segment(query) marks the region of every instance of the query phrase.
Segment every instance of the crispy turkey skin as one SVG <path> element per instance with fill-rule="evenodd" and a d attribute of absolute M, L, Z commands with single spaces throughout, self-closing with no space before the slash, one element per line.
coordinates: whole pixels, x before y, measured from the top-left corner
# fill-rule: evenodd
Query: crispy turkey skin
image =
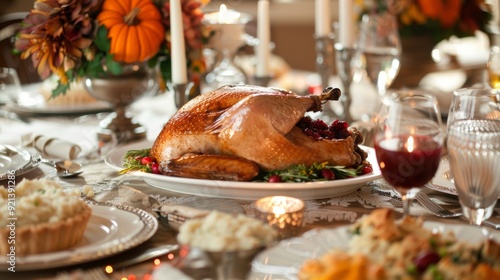
<path fill-rule="evenodd" d="M 301 129 L 295 126 L 307 111 L 321 111 L 321 101 L 336 100 L 340 97 L 340 89 L 327 88 L 321 95 L 301 96 L 288 91 L 270 88 L 247 85 L 229 85 L 195 98 L 182 107 L 166 124 L 152 146 L 151 154 L 160 164 L 160 171 L 164 174 L 183 177 L 220 179 L 225 180 L 247 181 L 256 176 L 259 170 L 272 170 L 285 169 L 296 164 L 310 165 L 320 162 L 349 167 L 359 165 L 364 158 L 363 153 L 358 147 L 360 134 L 353 133 L 345 139 L 325 139 L 315 140 L 303 133 Z M 214 164 L 218 160 L 231 160 L 233 164 Z M 226 170 L 222 167 L 231 165 L 230 175 L 222 176 Z M 204 160 L 211 155 L 215 157 L 209 161 Z M 202 161 L 198 157 L 204 157 Z"/>

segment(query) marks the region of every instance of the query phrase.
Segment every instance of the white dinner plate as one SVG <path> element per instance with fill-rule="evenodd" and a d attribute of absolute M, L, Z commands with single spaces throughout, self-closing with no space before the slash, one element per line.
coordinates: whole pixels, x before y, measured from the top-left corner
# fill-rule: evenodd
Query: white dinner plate
<path fill-rule="evenodd" d="M 113 255 L 132 248 L 146 241 L 153 236 L 158 227 L 158 222 L 156 218 L 149 213 L 140 209 L 122 205 L 89 205 L 92 209 L 92 215 L 90 218 L 86 229 L 82 241 L 74 247 L 66 250 L 49 253 L 33 255 L 24 257 L 17 256 L 15 260 L 16 271 L 25 271 L 59 267 L 77 264 L 99 259 Z M 10 266 L 5 256 L 0 256 L 0 269 L 5 270 Z"/>
<path fill-rule="evenodd" d="M 316 229 L 306 232 L 300 237 L 284 240 L 279 243 L 276 246 L 266 249 L 255 257 L 252 263 L 252 269 L 248 278 L 253 280 L 276 279 L 297 279 L 297 274 L 302 264 L 306 259 L 317 258 L 334 249 L 346 250 L 351 236 L 349 232 L 349 226 L 344 226 L 333 229 Z M 486 238 L 484 229 L 478 227 L 467 225 L 445 224 L 434 222 L 424 222 L 424 227 L 442 232 L 452 231 L 459 241 L 464 241 L 472 244 L 481 242 Z M 500 241 L 500 232 L 496 231 L 487 231 L 488 235 L 498 241 Z"/>
<path fill-rule="evenodd" d="M 62 104 L 51 104 L 46 102 L 45 98 L 40 93 L 40 83 L 23 85 L 23 103 L 15 102 L 9 102 L 5 107 L 9 110 L 21 114 L 44 114 L 48 115 L 57 114 L 85 114 L 96 113 L 105 111 L 109 111 L 113 108 L 105 102 L 99 101 L 88 103 Z"/>
<path fill-rule="evenodd" d="M 368 160 L 372 165 L 373 169 L 372 173 L 352 178 L 338 180 L 300 183 L 277 183 L 255 182 L 243 182 L 212 180 L 194 179 L 168 176 L 142 172 L 133 172 L 130 174 L 140 177 L 151 186 L 170 191 L 201 196 L 227 198 L 249 200 L 254 200 L 266 196 L 283 195 L 292 196 L 303 199 L 314 199 L 341 196 L 352 192 L 358 189 L 365 183 L 381 178 L 381 173 L 377 163 L 374 149 L 369 147 L 361 146 L 368 154 Z M 123 159 L 126 152 L 130 150 L 134 150 L 150 148 L 153 143 L 149 142 L 139 142 L 119 147 L 106 155 L 105 162 L 111 167 L 119 171 L 123 169 Z"/>

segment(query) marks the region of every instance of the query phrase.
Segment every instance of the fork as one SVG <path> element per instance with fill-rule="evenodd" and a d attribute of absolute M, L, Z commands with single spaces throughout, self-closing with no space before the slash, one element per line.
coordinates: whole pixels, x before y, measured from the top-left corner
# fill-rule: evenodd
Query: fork
<path fill-rule="evenodd" d="M 441 218 L 453 218 L 461 216 L 464 213 L 460 212 L 452 212 L 442 207 L 438 204 L 432 201 L 428 195 L 423 192 L 418 192 L 415 196 L 415 197 L 419 203 L 427 209 L 434 213 L 437 216 Z"/>
<path fill-rule="evenodd" d="M 450 218 L 461 217 L 462 220 L 467 221 L 469 220 L 464 216 L 462 212 L 452 212 L 444 208 L 438 204 L 432 201 L 428 195 L 424 192 L 419 192 L 414 196 L 420 204 L 440 218 Z M 482 225 L 488 226 L 496 229 L 500 229 L 500 225 L 489 221 L 485 220 L 482 221 Z"/>

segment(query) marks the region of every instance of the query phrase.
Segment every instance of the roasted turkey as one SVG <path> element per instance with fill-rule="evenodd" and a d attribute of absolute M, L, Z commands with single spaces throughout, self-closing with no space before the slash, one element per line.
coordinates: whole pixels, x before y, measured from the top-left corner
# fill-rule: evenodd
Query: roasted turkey
<path fill-rule="evenodd" d="M 251 180 L 262 170 L 276 170 L 285 169 L 296 164 L 311 165 L 315 163 L 327 162 L 332 165 L 357 166 L 366 158 L 366 154 L 357 146 L 363 139 L 355 129 L 350 128 L 350 135 L 345 139 L 313 139 L 295 125 L 309 111 L 320 111 L 322 104 L 328 100 L 338 100 L 341 94 L 339 89 L 327 88 L 321 94 L 305 96 L 301 96 L 288 91 L 270 88 L 247 85 L 231 85 L 222 87 L 214 91 L 197 97 L 185 104 L 165 125 L 152 146 L 151 156 L 159 162 L 161 172 L 166 175 L 196 178 L 243 181 Z"/>

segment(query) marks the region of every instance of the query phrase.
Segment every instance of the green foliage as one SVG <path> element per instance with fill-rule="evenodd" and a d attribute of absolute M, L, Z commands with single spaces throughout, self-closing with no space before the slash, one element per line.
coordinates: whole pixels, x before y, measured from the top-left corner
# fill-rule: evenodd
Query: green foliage
<path fill-rule="evenodd" d="M 51 98 L 54 98 L 60 95 L 64 95 L 70 88 L 70 83 L 75 81 L 77 77 L 98 77 L 106 73 L 110 73 L 114 75 L 120 75 L 123 71 L 121 64 L 113 59 L 113 55 L 109 53 L 110 47 L 110 40 L 108 37 L 108 30 L 103 26 L 99 26 L 96 32 L 96 36 L 93 41 L 97 50 L 92 60 L 83 57 L 81 65 L 77 65 L 74 69 L 68 70 L 66 73 L 68 80 L 67 84 L 58 83 L 57 87 L 53 90 Z"/>
<path fill-rule="evenodd" d="M 146 149 L 136 150 L 131 150 L 127 151 L 124 157 L 124 164 L 123 162 L 124 169 L 119 172 L 119 174 L 123 174 L 136 171 L 148 172 L 152 172 L 150 166 L 141 164 L 139 157 L 140 158 L 148 156 L 149 156 L 150 152 L 150 148 Z"/>
<path fill-rule="evenodd" d="M 58 82 L 56 88 L 53 90 L 51 95 L 50 99 L 55 98 L 60 95 L 64 95 L 70 87 L 70 83 L 69 82 L 65 84 L 64 84 L 59 81 Z M 70 69 L 72 70 L 68 70 L 66 73 L 67 76 L 69 81 L 71 81 L 75 79 L 74 74 L 74 69 Z"/>
<path fill-rule="evenodd" d="M 280 175 L 282 182 L 306 182 L 323 181 L 327 181 L 328 179 L 322 177 L 320 172 L 324 169 L 330 169 L 334 174 L 336 179 L 342 179 L 357 176 L 359 172 L 361 167 L 356 169 L 354 168 L 347 168 L 343 166 L 331 166 L 326 163 L 316 163 L 309 167 L 302 164 L 296 165 L 284 170 L 275 170 L 261 174 L 261 181 L 268 181 L 272 175 Z"/>
<path fill-rule="evenodd" d="M 101 25 L 97 30 L 96 35 L 94 42 L 94 43 L 99 50 L 103 52 L 109 52 L 110 48 L 110 41 L 108 38 L 108 32 L 105 26 Z"/>
<path fill-rule="evenodd" d="M 117 62 L 113 59 L 113 55 L 112 55 L 108 53 L 106 56 L 106 65 L 108 72 L 109 72 L 114 75 L 120 75 L 123 71 L 121 64 Z"/>
<path fill-rule="evenodd" d="M 171 64 L 171 60 L 169 56 L 167 56 L 166 59 L 162 60 L 159 65 L 161 75 L 164 81 L 171 81 L 172 73 L 171 69 L 172 65 Z"/>

